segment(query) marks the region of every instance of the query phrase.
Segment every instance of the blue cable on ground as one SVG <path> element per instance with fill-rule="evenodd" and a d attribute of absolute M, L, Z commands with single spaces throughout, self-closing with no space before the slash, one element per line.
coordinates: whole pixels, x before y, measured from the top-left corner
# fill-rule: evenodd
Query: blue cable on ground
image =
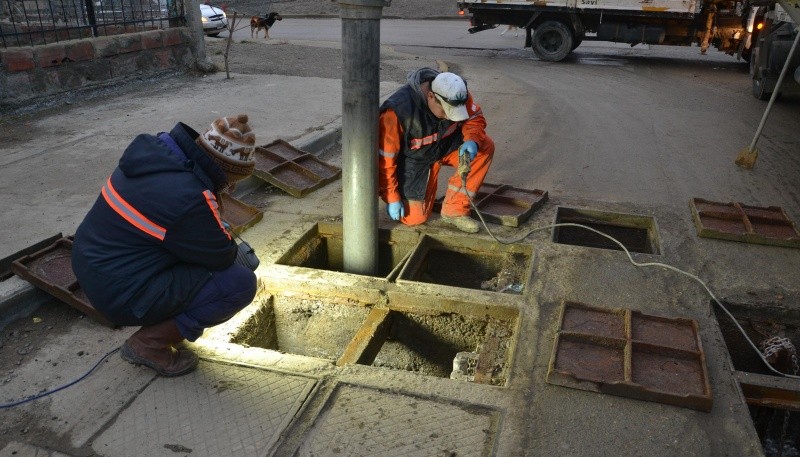
<path fill-rule="evenodd" d="M 103 356 L 92 368 L 79 378 L 67 384 L 46 392 L 30 396 L 21 400 L 5 404 L 0 404 L 0 409 L 5 409 L 10 408 L 24 404 L 50 395 L 67 388 L 83 380 L 96 370 L 98 366 L 114 353 L 120 350 L 119 346 Z"/>

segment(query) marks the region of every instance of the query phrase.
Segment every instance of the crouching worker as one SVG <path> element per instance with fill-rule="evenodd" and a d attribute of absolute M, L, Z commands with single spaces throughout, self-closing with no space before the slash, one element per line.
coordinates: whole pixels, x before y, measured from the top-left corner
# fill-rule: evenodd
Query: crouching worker
<path fill-rule="evenodd" d="M 429 218 L 435 201 L 438 184 L 438 174 L 442 165 L 458 168 L 460 156 L 470 163 L 470 170 L 466 177 L 466 187 L 457 171 L 450 177 L 441 212 L 441 220 L 465 232 L 474 233 L 479 231 L 478 221 L 470 218 L 469 197 L 473 197 L 479 189 L 490 166 L 495 149 L 494 142 L 485 132 L 486 122 L 479 106 L 475 103 L 462 78 L 455 74 L 447 72 L 442 73 L 430 68 L 423 68 L 409 74 L 407 83 L 386 100 L 380 108 L 379 127 L 379 194 L 387 205 L 387 212 L 391 218 L 407 225 L 421 224 Z"/>
<path fill-rule="evenodd" d="M 163 376 L 179 376 L 194 371 L 198 362 L 197 354 L 178 346 L 183 340 L 196 341 L 206 328 L 225 322 L 252 301 L 256 292 L 256 278 L 254 272 L 236 263 L 237 245 L 220 216 L 219 193 L 253 172 L 255 137 L 248 124 L 247 115 L 215 119 L 202 135 L 180 122 L 168 133 L 138 135 L 123 153 L 118 166 L 102 188 L 100 195 L 75 234 L 72 256 L 73 269 L 92 306 L 114 323 L 121 326 L 142 326 L 122 346 L 121 355 L 126 361 L 147 366 Z"/>

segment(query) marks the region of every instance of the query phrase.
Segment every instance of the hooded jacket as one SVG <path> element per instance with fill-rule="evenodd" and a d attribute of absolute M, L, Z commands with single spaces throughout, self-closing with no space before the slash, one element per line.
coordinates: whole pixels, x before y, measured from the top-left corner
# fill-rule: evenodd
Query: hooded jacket
<path fill-rule="evenodd" d="M 396 202 L 402 199 L 413 200 L 423 200 L 428 179 L 428 174 L 432 164 L 460 146 L 464 141 L 471 140 L 476 142 L 481 149 L 485 136 L 486 121 L 479 106 L 473 102 L 472 95 L 469 91 L 466 105 L 469 117 L 466 121 L 455 122 L 445 119 L 438 119 L 429 109 L 421 85 L 426 82 L 431 82 L 440 72 L 430 68 L 423 68 L 409 73 L 406 85 L 400 88 L 380 106 L 379 143 L 379 190 L 381 198 L 388 203 Z"/>
<path fill-rule="evenodd" d="M 72 266 L 79 283 L 92 305 L 117 325 L 147 325 L 179 313 L 211 275 L 211 271 L 224 269 L 233 264 L 236 254 L 236 245 L 222 223 L 215 194 L 226 182 L 224 172 L 194 141 L 199 134 L 180 122 L 170 131 L 168 137 L 139 134 L 125 150 L 117 167 L 105 184 L 100 195 L 77 230 L 73 244 Z"/>

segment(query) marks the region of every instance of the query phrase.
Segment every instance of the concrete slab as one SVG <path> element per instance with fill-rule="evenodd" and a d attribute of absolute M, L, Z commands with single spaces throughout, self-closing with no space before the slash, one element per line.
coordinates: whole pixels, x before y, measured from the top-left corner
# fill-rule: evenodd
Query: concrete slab
<path fill-rule="evenodd" d="M 448 456 L 481 457 L 492 455 L 495 444 L 495 436 L 501 416 L 498 411 L 465 403 L 458 403 L 443 399 L 423 398 L 408 394 L 384 391 L 353 385 L 339 384 L 327 401 L 325 407 L 304 439 L 302 445 L 295 455 L 301 457 L 346 455 L 353 456 L 400 455 L 410 457 Z"/>
<path fill-rule="evenodd" d="M 106 426 L 131 399 L 155 377 L 152 372 L 123 361 L 117 353 L 113 353 L 94 370 L 90 376 L 53 394 L 1 412 L 4 426 L 23 432 L 22 437 L 47 438 L 36 443 L 52 449 L 67 450 L 81 447 Z M 58 315 L 58 321 L 45 319 L 15 331 L 19 340 L 24 342 L 24 350 L 17 350 L 19 363 L 4 367 L 0 402 L 4 403 L 24 399 L 63 387 L 83 376 L 110 351 L 118 347 L 136 329 L 132 328 L 112 330 L 86 318 L 74 318 L 80 313 L 53 299 L 47 306 L 58 307 L 64 311 Z M 4 338 L 6 344 L 10 344 L 14 338 Z M 73 320 L 69 325 L 60 321 Z"/>
<path fill-rule="evenodd" d="M 316 382 L 309 378 L 248 367 L 201 361 L 197 371 L 176 379 L 157 378 L 121 413 L 112 426 L 100 435 L 91 446 L 100 455 L 111 457 L 124 456 L 174 456 L 181 453 L 197 456 L 262 456 L 270 454 L 270 449 L 309 396 Z"/>
<path fill-rule="evenodd" d="M 68 455 L 46 449 L 41 447 L 19 442 L 11 442 L 0 450 L 0 455 L 18 457 L 69 457 Z"/>

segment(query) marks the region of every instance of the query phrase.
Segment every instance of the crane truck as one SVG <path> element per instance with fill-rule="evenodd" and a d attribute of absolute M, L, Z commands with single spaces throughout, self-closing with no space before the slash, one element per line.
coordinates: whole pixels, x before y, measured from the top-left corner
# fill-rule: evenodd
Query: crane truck
<path fill-rule="evenodd" d="M 457 4 L 461 12 L 469 11 L 471 27 L 468 32 L 473 33 L 503 25 L 517 26 L 525 30 L 525 47 L 530 47 L 539 59 L 547 61 L 562 61 L 585 40 L 594 40 L 627 43 L 633 45 L 646 44 L 682 46 L 698 45 L 701 55 L 712 47 L 749 63 L 754 97 L 764 100 L 768 99 L 773 91 L 800 93 L 800 51 L 788 56 L 800 23 L 800 0 L 473 0 L 459 0 Z M 786 59 L 790 60 L 787 76 L 780 88 L 775 86 Z"/>

